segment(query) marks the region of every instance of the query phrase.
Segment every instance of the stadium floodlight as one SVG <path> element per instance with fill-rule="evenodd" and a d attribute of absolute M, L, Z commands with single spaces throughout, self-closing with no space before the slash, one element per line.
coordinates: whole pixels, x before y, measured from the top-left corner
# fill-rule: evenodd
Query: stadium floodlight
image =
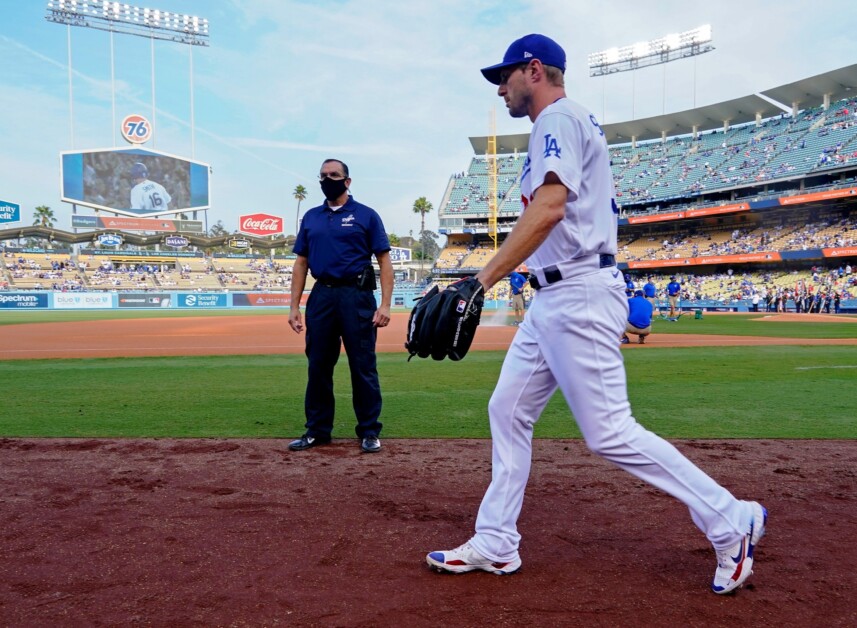
<path fill-rule="evenodd" d="M 207 19 L 196 16 L 174 13 L 147 8 L 133 6 L 112 0 L 48 0 L 45 20 L 70 26 L 80 26 L 122 34 L 127 34 L 193 45 L 209 46 L 209 24 Z"/>
<path fill-rule="evenodd" d="M 712 30 L 710 25 L 704 25 L 697 28 L 677 34 L 670 34 L 660 38 L 623 47 L 615 47 L 588 55 L 588 62 L 591 77 L 632 70 L 665 63 L 683 58 L 697 56 L 713 50 L 712 39 Z"/>

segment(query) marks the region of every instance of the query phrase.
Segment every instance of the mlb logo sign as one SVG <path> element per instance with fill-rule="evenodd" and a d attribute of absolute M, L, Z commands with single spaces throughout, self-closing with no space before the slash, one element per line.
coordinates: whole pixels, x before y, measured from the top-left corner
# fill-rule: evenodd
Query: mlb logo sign
<path fill-rule="evenodd" d="M 458 303 L 456 307 L 456 312 L 460 314 L 462 314 L 466 311 L 467 301 L 462 299 L 458 301 Z"/>

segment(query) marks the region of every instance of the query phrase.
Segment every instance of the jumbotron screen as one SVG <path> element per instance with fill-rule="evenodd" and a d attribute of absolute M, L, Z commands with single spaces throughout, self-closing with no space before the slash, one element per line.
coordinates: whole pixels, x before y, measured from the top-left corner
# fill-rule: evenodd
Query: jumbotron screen
<path fill-rule="evenodd" d="M 61 196 L 63 201 L 97 209 L 107 210 L 129 216 L 155 216 L 185 211 L 205 210 L 210 206 L 209 165 L 162 153 L 138 148 L 108 149 L 61 153 Z"/>

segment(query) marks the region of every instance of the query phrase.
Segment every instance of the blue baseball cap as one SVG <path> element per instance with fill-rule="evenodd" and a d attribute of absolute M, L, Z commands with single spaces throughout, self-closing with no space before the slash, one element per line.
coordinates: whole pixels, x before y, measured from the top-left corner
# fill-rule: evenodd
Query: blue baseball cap
<path fill-rule="evenodd" d="M 142 178 L 145 179 L 148 175 L 148 171 L 146 165 L 140 162 L 137 162 L 132 166 L 130 171 L 130 175 L 132 179 Z"/>
<path fill-rule="evenodd" d="M 483 76 L 490 82 L 496 85 L 500 85 L 500 74 L 503 69 L 512 66 L 529 62 L 533 59 L 539 59 L 542 64 L 557 67 L 564 73 L 566 68 L 566 55 L 561 46 L 551 39 L 543 35 L 537 34 L 529 34 L 513 42 L 508 48 L 501 63 L 481 69 Z"/>

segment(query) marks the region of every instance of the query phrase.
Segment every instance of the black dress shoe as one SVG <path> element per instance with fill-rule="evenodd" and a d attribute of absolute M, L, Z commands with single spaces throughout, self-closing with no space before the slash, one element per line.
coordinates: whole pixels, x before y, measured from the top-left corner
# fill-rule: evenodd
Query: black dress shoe
<path fill-rule="evenodd" d="M 322 439 L 304 434 L 300 438 L 293 441 L 288 445 L 288 449 L 294 451 L 302 451 L 314 447 L 330 443 L 330 439 Z"/>
<path fill-rule="evenodd" d="M 379 438 L 374 436 L 362 438 L 361 445 L 361 450 L 366 453 L 375 453 L 381 451 L 381 444 Z"/>

